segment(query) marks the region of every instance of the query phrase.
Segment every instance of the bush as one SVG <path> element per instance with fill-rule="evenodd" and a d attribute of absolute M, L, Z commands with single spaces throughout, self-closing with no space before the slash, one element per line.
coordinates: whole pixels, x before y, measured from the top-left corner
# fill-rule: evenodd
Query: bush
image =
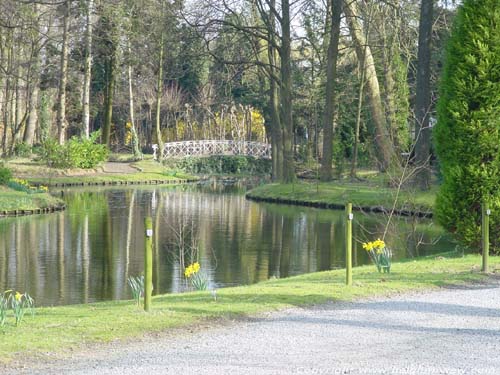
<path fill-rule="evenodd" d="M 438 107 L 438 122 L 434 130 L 436 149 L 441 166 L 443 182 L 437 198 L 435 211 L 438 221 L 448 230 L 455 234 L 464 245 L 478 248 L 481 241 L 481 203 L 488 200 L 492 209 L 491 222 L 491 249 L 495 252 L 500 252 L 500 67 L 500 10 L 497 0 L 485 0 L 481 1 L 465 0 L 463 5 L 459 8 L 448 44 L 445 64 Z"/>
<path fill-rule="evenodd" d="M 236 174 L 240 173 L 259 174 L 268 174 L 271 170 L 271 160 L 259 159 L 248 156 L 237 156 L 215 155 L 216 156 L 200 157 L 187 157 L 180 159 L 168 159 L 164 162 L 168 167 L 181 170 L 187 173 L 200 174 Z"/>
<path fill-rule="evenodd" d="M 10 169 L 6 167 L 2 166 L 0 166 L 0 185 L 7 185 L 9 181 L 10 181 L 12 177 L 12 173 Z"/>
<path fill-rule="evenodd" d="M 21 143 L 17 143 L 14 147 L 13 152 L 15 156 L 22 157 L 27 157 L 31 155 L 32 151 L 32 150 L 31 146 L 26 143 L 22 142 Z"/>
<path fill-rule="evenodd" d="M 49 167 L 64 168 L 79 168 L 88 169 L 95 168 L 101 162 L 106 161 L 108 154 L 107 146 L 96 143 L 100 135 L 99 131 L 91 134 L 90 139 L 73 137 L 63 145 L 59 145 L 54 139 L 47 139 L 42 145 L 40 149 L 40 157 Z"/>

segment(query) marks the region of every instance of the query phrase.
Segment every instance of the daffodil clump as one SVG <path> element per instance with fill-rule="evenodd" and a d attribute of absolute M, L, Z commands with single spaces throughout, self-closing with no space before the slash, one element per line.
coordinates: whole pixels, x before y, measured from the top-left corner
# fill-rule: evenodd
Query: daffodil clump
<path fill-rule="evenodd" d="M 208 285 L 208 281 L 205 275 L 200 271 L 201 267 L 198 262 L 194 262 L 185 268 L 184 275 L 186 279 L 190 280 L 192 287 L 196 290 L 206 290 Z"/>
<path fill-rule="evenodd" d="M 184 273 L 185 277 L 189 279 L 190 278 L 197 274 L 200 270 L 200 264 L 197 262 L 190 264 L 187 268 L 186 266 Z"/>
<path fill-rule="evenodd" d="M 15 325 L 18 326 L 21 322 L 27 310 L 29 310 L 33 316 L 34 314 L 34 301 L 32 297 L 27 293 L 21 293 L 17 291 L 8 290 L 0 294 L 0 326 L 4 325 L 7 317 L 7 313 L 9 308 L 13 311 L 15 319 Z"/>
<path fill-rule="evenodd" d="M 35 186 L 31 185 L 28 181 L 23 179 L 13 178 L 8 182 L 8 186 L 13 189 L 19 191 L 23 191 L 27 193 L 43 193 L 48 192 L 48 187 L 46 186 Z"/>
<path fill-rule="evenodd" d="M 392 253 L 387 247 L 384 241 L 378 238 L 377 240 L 369 242 L 363 243 L 363 247 L 368 253 L 373 262 L 376 266 L 379 272 L 390 273 Z"/>

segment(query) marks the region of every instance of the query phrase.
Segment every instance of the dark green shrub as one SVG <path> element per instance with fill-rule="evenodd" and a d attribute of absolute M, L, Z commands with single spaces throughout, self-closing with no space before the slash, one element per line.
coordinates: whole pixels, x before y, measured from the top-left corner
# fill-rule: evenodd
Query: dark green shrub
<path fill-rule="evenodd" d="M 12 173 L 10 169 L 6 167 L 2 166 L 0 166 L 0 185 L 7 185 L 9 181 L 10 181 L 12 177 Z"/>
<path fill-rule="evenodd" d="M 271 161 L 264 159 L 257 159 L 253 157 L 245 156 L 237 156 L 215 155 L 214 156 L 200 157 L 187 157 L 180 159 L 169 159 L 165 161 L 165 165 L 173 169 L 181 170 L 187 173 L 198 174 L 237 174 L 241 173 L 256 174 L 269 174 L 271 170 Z"/>
<path fill-rule="evenodd" d="M 454 233 L 464 245 L 478 248 L 481 240 L 481 205 L 483 201 L 489 201 L 492 210 L 491 223 L 491 249 L 496 252 L 500 252 L 500 8 L 497 0 L 465 0 L 463 5 L 459 8 L 448 44 L 445 64 L 438 107 L 438 122 L 434 130 L 435 144 L 441 167 L 443 182 L 437 199 L 435 212 L 438 220 L 445 228 Z"/>
<path fill-rule="evenodd" d="M 93 132 L 89 139 L 73 137 L 63 145 L 59 145 L 54 139 L 47 139 L 42 145 L 40 149 L 40 156 L 42 160 L 46 162 L 48 166 L 59 168 L 81 168 L 86 169 L 95 168 L 101 162 L 106 161 L 108 154 L 107 146 L 96 143 L 101 133 Z"/>

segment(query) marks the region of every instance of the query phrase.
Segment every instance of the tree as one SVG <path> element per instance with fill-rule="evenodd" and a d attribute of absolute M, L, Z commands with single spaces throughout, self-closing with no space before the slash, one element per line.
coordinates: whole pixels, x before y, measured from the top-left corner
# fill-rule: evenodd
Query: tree
<path fill-rule="evenodd" d="M 92 39 L 93 21 L 92 17 L 94 1 L 92 0 L 87 0 L 85 4 L 85 52 L 84 73 L 83 104 L 83 134 L 87 139 L 90 134 L 90 90 L 91 84 L 92 62 Z"/>
<path fill-rule="evenodd" d="M 334 112 L 337 102 L 335 95 L 335 83 L 337 76 L 337 63 L 339 43 L 342 6 L 342 0 L 330 0 L 331 8 L 327 13 L 331 18 L 329 23 L 330 27 L 329 33 L 330 37 L 327 55 L 327 74 L 324 119 L 324 129 L 323 156 L 321 166 L 321 180 L 328 181 L 332 179 L 332 166 L 334 119 Z"/>
<path fill-rule="evenodd" d="M 497 0 L 465 0 L 464 4 L 459 8 L 447 47 L 447 52 L 438 105 L 438 122 L 434 131 L 436 150 L 439 158 L 443 180 L 437 199 L 435 212 L 440 223 L 448 230 L 454 233 L 462 243 L 468 246 L 478 246 L 480 242 L 481 205 L 483 201 L 489 202 L 492 208 L 491 225 L 491 249 L 496 252 L 500 252 L 500 158 L 500 10 Z"/>
<path fill-rule="evenodd" d="M 59 89 L 58 96 L 58 110 L 57 114 L 58 134 L 59 143 L 62 144 L 65 142 L 67 125 L 66 112 L 66 88 L 68 73 L 69 38 L 70 9 L 71 5 L 70 0 L 66 0 L 62 6 L 62 26 L 63 30 L 62 41 L 62 49 L 60 57 Z"/>
<path fill-rule="evenodd" d="M 430 82 L 431 40 L 432 36 L 433 14 L 433 4 L 434 0 L 422 0 L 421 7 L 419 26 L 418 59 L 417 66 L 417 82 L 415 112 L 415 133 L 416 137 L 415 154 L 415 163 L 417 170 L 415 178 L 419 187 L 423 190 L 428 190 L 430 186 L 430 130 L 429 123 L 431 99 Z"/>
<path fill-rule="evenodd" d="M 397 159 L 395 154 L 394 147 L 389 136 L 385 114 L 383 109 L 379 82 L 376 71 L 374 59 L 370 48 L 367 44 L 363 29 L 358 18 L 358 9 L 356 1 L 350 1 L 344 0 L 344 8 L 347 18 L 350 32 L 356 52 L 359 61 L 364 61 L 362 68 L 366 70 L 364 74 L 365 80 L 365 87 L 367 99 L 370 107 L 371 117 L 371 121 L 374 127 L 373 134 L 377 151 L 378 164 L 380 170 L 384 171 L 397 166 Z"/>

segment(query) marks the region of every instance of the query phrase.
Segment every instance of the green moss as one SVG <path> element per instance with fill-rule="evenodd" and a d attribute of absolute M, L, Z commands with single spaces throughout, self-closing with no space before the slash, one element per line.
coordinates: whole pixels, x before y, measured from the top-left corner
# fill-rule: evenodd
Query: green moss
<path fill-rule="evenodd" d="M 476 255 L 456 258 L 446 257 L 430 258 L 394 263 L 390 274 L 378 274 L 373 266 L 354 267 L 353 278 L 355 284 L 351 287 L 345 286 L 345 270 L 338 270 L 314 273 L 285 279 L 271 280 L 257 284 L 219 290 L 217 301 L 213 300 L 210 291 L 154 296 L 151 313 L 145 313 L 134 305 L 134 301 L 122 301 L 37 309 L 35 317 L 26 316 L 20 327 L 13 327 L 11 316 L 8 324 L 0 330 L 0 360 L 5 362 L 28 354 L 34 356 L 47 351 L 65 352 L 87 343 L 107 342 L 112 340 L 137 337 L 146 333 L 191 325 L 204 319 L 213 319 L 242 317 L 266 311 L 333 301 L 350 301 L 362 297 L 386 295 L 414 290 L 436 288 L 440 286 L 482 280 L 487 276 L 479 273 L 480 257 Z M 490 264 L 495 268 L 500 267 L 500 257 L 491 257 Z"/>

